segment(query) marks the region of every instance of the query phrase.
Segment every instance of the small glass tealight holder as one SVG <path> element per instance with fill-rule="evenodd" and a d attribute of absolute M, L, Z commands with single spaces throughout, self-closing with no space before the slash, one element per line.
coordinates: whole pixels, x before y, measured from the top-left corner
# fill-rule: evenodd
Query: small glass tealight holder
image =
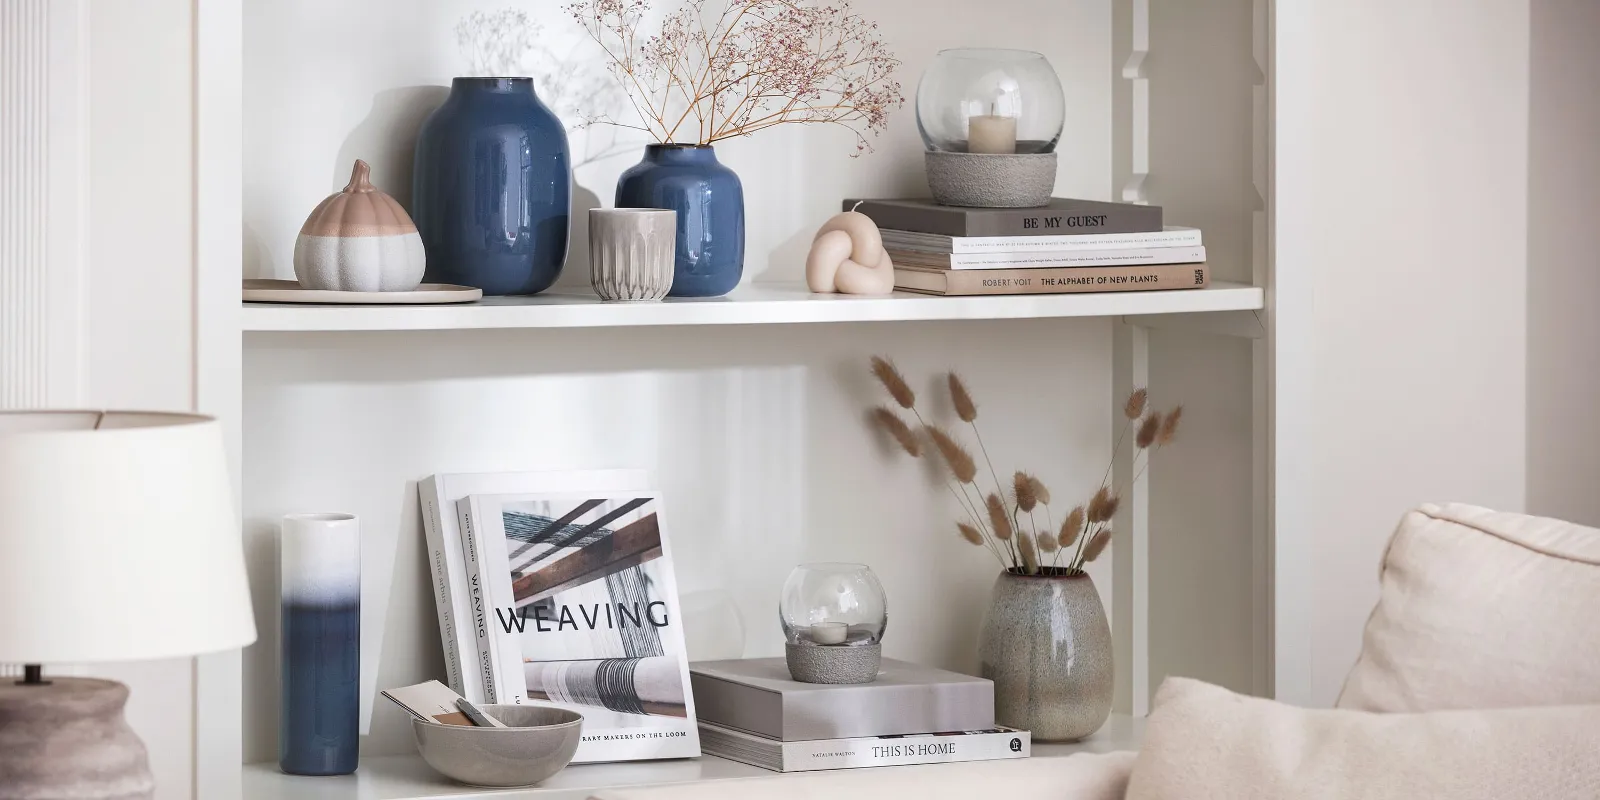
<path fill-rule="evenodd" d="M 799 682 L 829 684 L 866 684 L 876 679 L 881 659 L 881 641 L 887 622 L 886 599 L 883 587 L 869 566 L 849 563 L 816 563 L 797 566 L 790 574 L 784 586 L 780 606 L 780 617 L 786 640 L 786 659 L 792 677 Z"/>

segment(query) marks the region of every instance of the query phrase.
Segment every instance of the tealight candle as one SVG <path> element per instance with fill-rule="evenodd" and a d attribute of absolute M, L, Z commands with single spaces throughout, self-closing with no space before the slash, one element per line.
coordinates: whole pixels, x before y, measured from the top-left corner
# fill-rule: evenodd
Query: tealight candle
<path fill-rule="evenodd" d="M 846 640 L 848 632 L 848 626 L 841 622 L 823 622 L 810 625 L 809 635 L 813 642 L 824 645 L 834 645 L 843 644 Z"/>
<path fill-rule="evenodd" d="M 973 115 L 968 120 L 968 152 L 978 154 L 1012 154 L 1016 153 L 1017 131 L 1017 117 L 990 115 Z"/>

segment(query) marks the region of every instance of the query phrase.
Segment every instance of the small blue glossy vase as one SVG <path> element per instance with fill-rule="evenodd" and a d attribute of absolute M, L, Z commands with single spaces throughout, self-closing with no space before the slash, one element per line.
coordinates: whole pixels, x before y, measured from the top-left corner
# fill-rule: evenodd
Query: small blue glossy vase
<path fill-rule="evenodd" d="M 712 146 L 649 144 L 642 161 L 622 174 L 618 181 L 615 204 L 619 208 L 659 208 L 677 211 L 677 244 L 673 282 L 668 297 L 711 297 L 725 295 L 737 286 L 742 274 L 744 251 L 744 203 L 741 183 L 736 173 L 719 163 Z"/>
<path fill-rule="evenodd" d="M 535 95 L 531 78 L 454 78 L 448 100 L 431 114 L 420 130 L 415 155 L 411 214 L 426 248 L 425 281 L 478 287 L 488 295 L 522 295 L 542 292 L 555 282 L 567 258 L 571 194 L 570 152 L 564 125 Z"/>
<path fill-rule="evenodd" d="M 280 546 L 280 575 L 281 581 L 279 766 L 287 774 L 321 776 L 349 774 L 357 769 L 359 752 L 360 676 L 360 553 L 358 520 L 349 514 L 292 514 L 283 519 Z"/>

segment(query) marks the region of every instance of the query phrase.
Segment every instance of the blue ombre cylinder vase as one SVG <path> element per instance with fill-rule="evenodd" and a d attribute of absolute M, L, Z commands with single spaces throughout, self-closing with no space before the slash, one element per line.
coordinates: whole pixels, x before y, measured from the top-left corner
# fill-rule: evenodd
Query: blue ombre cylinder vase
<path fill-rule="evenodd" d="M 447 101 L 432 113 L 421 127 L 415 152 L 411 214 L 427 251 L 425 281 L 473 286 L 490 295 L 531 295 L 549 288 L 558 278 L 567 257 L 571 206 L 571 176 L 569 147 L 564 124 L 536 97 L 531 77 L 454 78 Z"/>
<path fill-rule="evenodd" d="M 712 146 L 657 144 L 647 146 L 643 160 L 623 173 L 618 180 L 615 202 L 617 208 L 653 208 L 674 210 L 677 215 L 676 246 L 673 282 L 668 297 L 714 297 L 726 294 L 738 286 L 742 273 L 745 239 L 743 187 L 736 173 L 719 162 Z"/>
<path fill-rule="evenodd" d="M 280 542 L 281 628 L 279 766 L 287 774 L 322 776 L 350 774 L 356 770 L 359 756 L 360 664 L 360 553 L 357 517 L 347 514 L 294 514 L 283 517 Z"/>

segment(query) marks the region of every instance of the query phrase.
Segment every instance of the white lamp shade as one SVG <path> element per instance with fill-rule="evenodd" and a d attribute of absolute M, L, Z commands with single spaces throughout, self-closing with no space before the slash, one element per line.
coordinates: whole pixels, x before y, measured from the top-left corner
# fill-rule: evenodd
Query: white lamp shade
<path fill-rule="evenodd" d="M 240 648 L 256 640 L 237 516 L 234 511 L 220 427 L 214 419 L 192 415 L 132 412 L 0 412 L 0 662 L 55 664 L 167 658 Z"/>

